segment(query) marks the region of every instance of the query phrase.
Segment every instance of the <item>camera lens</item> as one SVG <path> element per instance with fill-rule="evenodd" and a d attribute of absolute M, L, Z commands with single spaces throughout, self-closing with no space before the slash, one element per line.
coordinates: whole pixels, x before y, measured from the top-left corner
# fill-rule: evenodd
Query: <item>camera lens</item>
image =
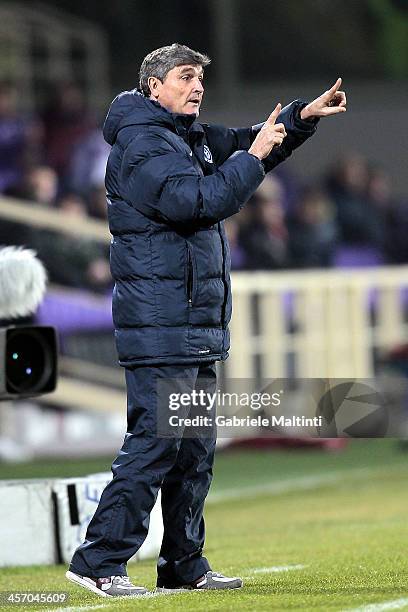
<path fill-rule="evenodd" d="M 48 345 L 43 336 L 35 330 L 19 329 L 17 328 L 9 332 L 6 355 L 6 380 L 9 391 L 18 393 L 27 392 L 34 392 L 40 390 L 44 383 L 50 375 L 50 350 Z"/>

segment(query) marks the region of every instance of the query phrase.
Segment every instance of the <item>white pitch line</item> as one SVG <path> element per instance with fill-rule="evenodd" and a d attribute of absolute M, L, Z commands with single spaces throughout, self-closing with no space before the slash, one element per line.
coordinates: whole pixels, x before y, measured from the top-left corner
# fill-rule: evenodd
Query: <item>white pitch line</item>
<path fill-rule="evenodd" d="M 62 607 L 56 608 L 52 608 L 48 610 L 45 610 L 45 612 L 79 612 L 98 609 L 106 607 L 103 603 L 99 605 L 85 606 Z"/>
<path fill-rule="evenodd" d="M 244 579 L 253 579 L 256 574 L 280 573 L 295 570 L 305 569 L 306 565 L 296 564 L 298 565 L 278 566 L 264 567 L 258 568 L 254 568 L 246 571 L 250 571 L 250 575 L 244 576 Z"/>
<path fill-rule="evenodd" d="M 303 569 L 306 567 L 305 565 L 297 564 L 298 565 L 278 566 L 256 568 L 252 570 L 251 571 L 252 574 L 273 573 L 285 572 L 287 571 Z"/>
<path fill-rule="evenodd" d="M 104 603 L 102 604 L 86 606 L 79 606 L 51 608 L 43 612 L 85 612 L 89 610 L 93 610 L 105 608 L 109 605 L 111 607 L 115 603 L 124 601 L 127 597 L 116 597 L 114 598 L 110 597 L 105 599 Z M 165 593 L 152 591 L 145 594 L 133 597 L 128 597 L 132 602 L 158 597 L 169 595 L 178 594 L 182 592 L 186 592 L 188 591 L 176 590 L 174 593 Z"/>
<path fill-rule="evenodd" d="M 399 610 L 408 607 L 408 598 L 401 598 L 401 599 L 384 602 L 376 604 L 369 604 L 365 606 L 350 609 L 345 612 L 381 612 L 387 610 Z"/>

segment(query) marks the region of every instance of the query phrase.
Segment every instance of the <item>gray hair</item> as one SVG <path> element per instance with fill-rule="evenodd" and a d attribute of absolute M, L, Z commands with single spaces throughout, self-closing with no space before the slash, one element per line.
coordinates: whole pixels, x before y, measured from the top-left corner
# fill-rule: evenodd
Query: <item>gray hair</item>
<path fill-rule="evenodd" d="M 148 82 L 149 77 L 155 77 L 163 82 L 169 71 L 177 66 L 184 65 L 196 65 L 207 66 L 211 61 L 208 56 L 178 43 L 156 49 L 147 55 L 142 62 L 139 75 L 139 82 L 140 88 L 147 98 L 151 94 Z"/>

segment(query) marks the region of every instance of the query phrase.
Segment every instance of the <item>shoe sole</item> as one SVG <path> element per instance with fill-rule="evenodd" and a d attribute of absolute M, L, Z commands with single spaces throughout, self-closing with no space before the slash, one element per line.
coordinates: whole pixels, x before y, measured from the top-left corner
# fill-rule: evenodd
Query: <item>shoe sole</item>
<path fill-rule="evenodd" d="M 87 580 L 86 577 L 82 577 L 68 570 L 65 575 L 67 579 L 76 584 L 91 591 L 97 595 L 101 597 L 122 598 L 130 598 L 141 597 L 148 594 L 147 589 L 145 592 L 141 593 L 117 595 L 112 595 L 103 591 L 99 589 L 92 583 Z"/>
<path fill-rule="evenodd" d="M 166 594 L 186 592 L 190 593 L 192 592 L 214 590 L 235 590 L 243 588 L 243 583 L 242 585 L 221 587 L 215 586 L 203 588 L 179 587 L 176 588 L 158 587 L 155 588 L 155 592 Z"/>
<path fill-rule="evenodd" d="M 164 594 L 183 593 L 187 592 L 190 593 L 196 589 L 185 588 L 181 587 L 174 588 L 160 587 L 155 587 L 154 592 L 157 593 Z"/>
<path fill-rule="evenodd" d="M 80 576 L 68 570 L 65 575 L 68 580 L 86 589 L 91 591 L 101 597 L 113 597 L 110 595 L 102 591 Z"/>

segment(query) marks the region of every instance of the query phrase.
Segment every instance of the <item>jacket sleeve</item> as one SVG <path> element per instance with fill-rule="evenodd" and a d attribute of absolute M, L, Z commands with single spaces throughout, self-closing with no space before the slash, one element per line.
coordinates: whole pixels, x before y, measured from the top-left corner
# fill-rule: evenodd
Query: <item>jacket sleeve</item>
<path fill-rule="evenodd" d="M 254 156 L 244 151 L 237 151 L 226 160 L 213 175 L 202 177 L 197 173 L 187 152 L 178 152 L 163 138 L 150 136 L 142 142 L 137 139 L 128 147 L 123 156 L 120 174 L 120 181 L 124 198 L 141 213 L 150 218 L 171 224 L 186 225 L 192 224 L 207 226 L 222 220 L 238 212 L 263 180 L 265 174 L 262 163 Z"/>
<path fill-rule="evenodd" d="M 282 109 L 275 123 L 284 123 L 287 135 L 280 146 L 274 147 L 268 157 L 262 160 L 266 172 L 268 172 L 291 155 L 292 151 L 298 147 L 315 133 L 319 119 L 315 117 L 312 121 L 300 119 L 300 112 L 307 103 L 300 100 L 296 100 L 291 103 Z M 264 124 L 262 123 L 252 126 L 252 142 Z"/>
<path fill-rule="evenodd" d="M 301 100 L 295 100 L 281 110 L 276 123 L 284 123 L 287 134 L 281 146 L 273 148 L 269 156 L 262 160 L 266 173 L 291 155 L 292 151 L 314 134 L 318 121 L 317 117 L 311 121 L 305 121 L 300 118 L 300 112 L 307 103 Z M 248 128 L 237 128 L 233 129 L 220 126 L 203 124 L 206 134 L 208 144 L 216 163 L 221 164 L 238 149 L 248 150 L 262 127 L 265 123 L 261 123 Z"/>

